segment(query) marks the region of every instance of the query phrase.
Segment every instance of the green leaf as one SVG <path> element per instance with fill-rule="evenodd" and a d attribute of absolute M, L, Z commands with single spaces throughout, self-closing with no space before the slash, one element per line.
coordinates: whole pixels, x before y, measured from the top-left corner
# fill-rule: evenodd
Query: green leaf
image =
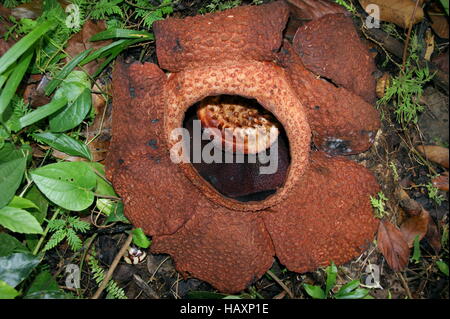
<path fill-rule="evenodd" d="M 51 116 L 50 121 L 50 130 L 53 132 L 63 132 L 78 126 L 84 119 L 90 110 L 92 102 L 89 79 L 85 73 L 80 71 L 72 71 L 67 77 L 60 87 L 55 93 L 54 98 L 67 97 L 69 101 L 67 106 Z"/>
<path fill-rule="evenodd" d="M 24 210 L 12 207 L 7 206 L 0 209 L 0 225 L 14 232 L 29 234 L 42 234 L 43 230 L 38 222 L 35 217 L 28 212 Z"/>
<path fill-rule="evenodd" d="M 325 292 L 318 286 L 316 286 L 305 284 L 304 283 L 304 287 L 306 291 L 312 298 L 317 299 L 325 299 L 326 297 Z"/>
<path fill-rule="evenodd" d="M 448 264 L 442 261 L 436 261 L 436 263 L 441 272 L 447 276 L 448 278 L 449 274 L 449 269 Z"/>
<path fill-rule="evenodd" d="M 449 0 L 440 0 L 440 2 L 444 9 L 448 17 L 449 13 Z"/>
<path fill-rule="evenodd" d="M 354 290 L 359 287 L 360 283 L 360 281 L 358 280 L 353 280 L 342 286 L 339 291 L 335 294 L 335 298 L 339 299 L 341 297 L 349 294 Z"/>
<path fill-rule="evenodd" d="M 51 274 L 48 270 L 44 270 L 38 274 L 32 283 L 25 296 L 23 297 L 26 298 L 30 295 L 39 292 L 58 291 L 60 290 L 58 284 Z"/>
<path fill-rule="evenodd" d="M 115 204 L 111 210 L 112 210 L 110 214 L 107 218 L 105 222 L 105 223 L 120 222 L 126 223 L 130 224 L 129 220 L 124 216 L 124 210 L 122 201 L 115 203 Z"/>
<path fill-rule="evenodd" d="M 421 257 L 420 244 L 420 240 L 419 235 L 416 235 L 414 239 L 414 244 L 413 255 L 411 258 L 412 261 L 416 263 L 419 263 Z"/>
<path fill-rule="evenodd" d="M 345 294 L 336 295 L 335 298 L 338 299 L 363 299 L 368 295 L 369 291 L 370 290 L 359 288 L 356 289 Z"/>
<path fill-rule="evenodd" d="M 31 61 L 34 52 L 30 50 L 23 56 L 15 67 L 13 71 L 8 78 L 4 88 L 1 90 L 0 99 L 0 119 L 2 119 L 3 114 L 10 102 L 16 92 L 17 89 L 22 80 L 25 73 Z"/>
<path fill-rule="evenodd" d="M 131 30 L 127 29 L 113 28 L 111 28 L 96 34 L 89 39 L 89 41 L 94 41 L 105 40 L 115 38 L 142 38 L 148 40 L 154 40 L 154 35 L 151 33 L 144 31 Z"/>
<path fill-rule="evenodd" d="M 136 228 L 132 230 L 132 235 L 133 235 L 132 239 L 134 244 L 139 247 L 143 248 L 147 248 L 150 246 L 151 242 L 147 237 L 143 231 L 142 228 Z"/>
<path fill-rule="evenodd" d="M 29 250 L 18 240 L 14 237 L 8 234 L 4 233 L 0 233 L 0 256 L 6 256 L 14 252 L 29 252 Z"/>
<path fill-rule="evenodd" d="M 19 293 L 19 292 L 5 282 L 1 280 L 0 281 L 0 299 L 13 299 L 20 294 Z"/>
<path fill-rule="evenodd" d="M 21 253 L 15 253 L 7 256 L 0 257 L 0 280 L 5 281 L 9 286 L 15 287 L 26 278 L 31 272 L 40 262 L 40 258 L 37 257 L 31 254 Z"/>
<path fill-rule="evenodd" d="M 7 143 L 0 150 L 0 207 L 3 207 L 8 204 L 21 184 L 23 176 L 26 166 L 26 154 L 21 150 L 17 150 L 11 143 Z"/>
<path fill-rule="evenodd" d="M 88 147 L 83 143 L 68 136 L 66 134 L 60 133 L 42 132 L 44 133 L 38 133 L 32 134 L 33 138 L 40 142 L 44 143 L 60 151 L 70 155 L 83 157 L 87 159 L 92 160 L 92 156 L 90 152 Z"/>
<path fill-rule="evenodd" d="M 57 99 L 53 98 L 51 102 L 45 105 L 40 107 L 33 111 L 23 116 L 19 119 L 20 129 L 30 125 L 35 123 L 48 116 L 54 113 L 62 108 L 66 105 L 68 101 L 66 97 L 62 96 Z"/>
<path fill-rule="evenodd" d="M 39 209 L 37 210 L 31 210 L 30 213 L 37 219 L 40 224 L 43 222 L 47 215 L 47 212 L 49 204 L 48 200 L 44 197 L 35 184 L 28 191 L 24 197 L 30 200 L 37 205 Z"/>
<path fill-rule="evenodd" d="M 80 64 L 82 66 L 92 61 L 103 57 L 109 54 L 113 48 L 114 48 L 121 45 L 128 40 L 125 39 L 121 39 L 107 45 L 97 50 L 83 60 Z"/>
<path fill-rule="evenodd" d="M 60 72 L 49 82 L 45 88 L 45 93 L 46 95 L 50 95 L 61 83 L 78 64 L 87 57 L 92 50 L 92 48 L 89 49 L 84 51 L 80 53 L 76 56 L 60 70 Z"/>
<path fill-rule="evenodd" d="M 27 35 L 20 40 L 9 49 L 0 59 L 0 74 L 4 72 L 8 67 L 20 58 L 22 54 L 28 50 L 39 38 L 52 28 L 55 24 L 55 20 L 50 20 L 40 24 L 32 31 Z"/>
<path fill-rule="evenodd" d="M 326 287 L 325 294 L 327 297 L 330 291 L 334 286 L 336 282 L 337 271 L 338 271 L 336 266 L 333 261 L 326 269 L 327 278 L 326 283 Z"/>
<path fill-rule="evenodd" d="M 49 199 L 56 204 L 68 210 L 79 211 L 87 208 L 93 203 L 94 197 L 92 190 L 96 185 L 96 176 L 91 170 L 89 166 L 81 162 L 62 162 L 60 163 L 50 164 L 34 170 L 30 174 L 33 180 L 36 184 L 41 192 Z"/>
<path fill-rule="evenodd" d="M 22 209 L 33 208 L 39 210 L 39 209 L 33 202 L 28 199 L 22 197 L 16 196 L 14 196 L 10 203 L 7 205 L 10 207 Z"/>

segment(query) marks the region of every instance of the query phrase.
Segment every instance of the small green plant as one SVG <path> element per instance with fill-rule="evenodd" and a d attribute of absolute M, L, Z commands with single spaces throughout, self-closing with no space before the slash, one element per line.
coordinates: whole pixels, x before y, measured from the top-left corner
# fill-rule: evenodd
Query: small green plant
<path fill-rule="evenodd" d="M 399 176 L 397 168 L 394 162 L 391 161 L 389 164 L 389 166 L 391 169 L 393 173 L 394 181 L 397 182 L 399 181 Z"/>
<path fill-rule="evenodd" d="M 314 299 L 325 299 L 329 298 L 340 299 L 362 299 L 367 298 L 369 292 L 367 289 L 359 288 L 360 284 L 360 280 L 354 280 L 347 283 L 340 288 L 336 293 L 332 293 L 332 289 L 335 287 L 338 269 L 332 261 L 330 265 L 325 269 L 326 277 L 326 283 L 325 290 L 319 286 L 304 284 L 305 291 Z"/>
<path fill-rule="evenodd" d="M 375 215 L 376 217 L 381 219 L 382 218 L 387 214 L 387 212 L 385 208 L 385 202 L 389 199 L 387 199 L 382 191 L 381 191 L 376 195 L 379 197 L 374 197 L 370 196 L 370 201 L 372 206 L 375 210 Z"/>
<path fill-rule="evenodd" d="M 43 251 L 49 250 L 55 247 L 65 239 L 66 239 L 69 246 L 74 252 L 82 248 L 82 242 L 76 232 L 83 233 L 90 229 L 90 224 L 80 220 L 79 217 L 74 217 L 70 216 L 65 218 L 51 220 L 48 222 L 48 226 L 49 232 L 53 232 L 51 236 L 44 247 Z"/>
<path fill-rule="evenodd" d="M 105 273 L 103 268 L 101 268 L 98 261 L 95 257 L 95 255 L 91 255 L 88 262 L 94 279 L 98 285 L 103 281 L 105 277 Z M 118 286 L 118 285 L 115 281 L 111 279 L 108 283 L 105 288 L 108 293 L 107 298 L 110 299 L 127 299 L 126 295 L 122 288 Z"/>
<path fill-rule="evenodd" d="M 439 193 L 439 189 L 435 187 L 432 183 L 433 182 L 430 182 L 424 186 L 427 188 L 428 196 L 431 200 L 433 200 L 439 207 L 443 201 L 445 200 L 445 197 L 441 194 Z"/>
<path fill-rule="evenodd" d="M 397 122 L 401 124 L 404 128 L 411 123 L 417 123 L 419 113 L 424 112 L 424 107 L 419 103 L 423 93 L 423 86 L 433 78 L 434 74 L 430 74 L 428 67 L 419 67 L 419 57 L 420 45 L 417 35 L 413 34 L 411 38 L 409 53 L 404 70 L 401 70 L 398 75 L 392 78 L 391 84 L 386 90 L 385 95 L 377 102 L 378 108 L 382 105 L 386 105 L 390 102 L 392 102 L 395 108 L 394 113 L 395 113 Z"/>

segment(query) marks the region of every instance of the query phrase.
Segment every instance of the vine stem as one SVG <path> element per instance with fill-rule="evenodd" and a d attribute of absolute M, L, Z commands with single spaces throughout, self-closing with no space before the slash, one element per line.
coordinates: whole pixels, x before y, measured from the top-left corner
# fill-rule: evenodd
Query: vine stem
<path fill-rule="evenodd" d="M 53 220 L 60 214 L 61 210 L 58 208 L 53 215 L 47 224 L 47 225 L 39 241 L 33 251 L 33 255 L 37 255 L 40 249 L 49 230 L 49 222 Z"/>

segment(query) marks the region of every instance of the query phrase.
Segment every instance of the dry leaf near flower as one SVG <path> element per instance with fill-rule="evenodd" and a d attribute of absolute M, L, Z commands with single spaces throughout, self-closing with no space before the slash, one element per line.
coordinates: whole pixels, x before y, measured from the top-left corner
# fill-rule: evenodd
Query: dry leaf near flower
<path fill-rule="evenodd" d="M 439 189 L 440 190 L 448 192 L 449 190 L 449 176 L 448 172 L 446 172 L 441 175 L 434 178 L 432 181 L 433 186 Z"/>
<path fill-rule="evenodd" d="M 325 15 L 338 13 L 343 14 L 348 14 L 348 11 L 345 10 L 345 8 L 331 1 L 323 0 L 287 0 L 291 17 L 302 20 L 314 20 L 319 18 Z"/>
<path fill-rule="evenodd" d="M 422 8 L 419 3 L 414 16 L 412 20 L 413 11 L 414 12 L 415 5 L 415 1 L 409 0 L 359 0 L 359 2 L 364 9 L 370 14 L 371 13 L 368 7 L 370 5 L 376 5 L 379 7 L 380 19 L 381 21 L 390 22 L 395 24 L 405 29 L 409 27 L 411 19 L 414 24 L 415 24 L 423 20 L 424 16 L 424 13 Z"/>
<path fill-rule="evenodd" d="M 415 148 L 419 151 L 419 152 L 429 160 L 438 164 L 446 168 L 449 168 L 449 149 L 444 147 L 433 145 L 420 145 Z"/>
<path fill-rule="evenodd" d="M 409 196 L 403 188 L 399 186 L 396 190 L 396 195 L 399 200 L 399 204 L 408 215 L 413 216 L 417 216 L 421 214 L 423 209 L 423 207 L 416 201 L 410 198 Z"/>
<path fill-rule="evenodd" d="M 441 235 L 438 226 L 433 219 L 429 213 L 428 215 L 428 220 L 429 218 L 428 224 L 428 228 L 425 237 L 429 244 L 435 251 L 438 254 L 441 249 Z"/>
<path fill-rule="evenodd" d="M 400 227 L 401 232 L 402 232 L 405 239 L 408 244 L 408 247 L 412 248 L 413 247 L 416 236 L 419 236 L 419 241 L 423 239 L 427 232 L 428 228 L 429 218 L 429 214 L 426 210 L 422 209 L 421 214 L 409 217 L 404 221 Z"/>
<path fill-rule="evenodd" d="M 402 233 L 398 228 L 388 221 L 382 220 L 379 225 L 377 239 L 377 245 L 379 249 L 385 258 L 389 266 L 395 271 L 400 271 L 404 269 L 408 263 L 410 253 L 410 249 Z"/>

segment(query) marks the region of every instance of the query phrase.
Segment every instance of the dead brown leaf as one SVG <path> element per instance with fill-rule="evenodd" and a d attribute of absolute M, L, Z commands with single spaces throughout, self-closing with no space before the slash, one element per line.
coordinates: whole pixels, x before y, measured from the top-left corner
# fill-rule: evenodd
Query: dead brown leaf
<path fill-rule="evenodd" d="M 433 145 L 420 145 L 416 147 L 416 149 L 429 160 L 434 162 L 446 168 L 449 168 L 449 149 L 444 147 Z"/>
<path fill-rule="evenodd" d="M 441 235 L 439 231 L 439 229 L 432 217 L 428 214 L 429 221 L 428 224 L 428 229 L 425 237 L 428 242 L 433 249 L 434 249 L 436 253 L 440 253 L 439 252 L 441 248 Z"/>
<path fill-rule="evenodd" d="M 410 253 L 410 249 L 402 233 L 398 228 L 388 221 L 382 220 L 379 225 L 378 233 L 377 238 L 377 245 L 390 267 L 395 271 L 400 271 L 404 269 L 408 263 Z"/>
<path fill-rule="evenodd" d="M 447 39 L 449 38 L 449 26 L 448 19 L 445 15 L 439 14 L 430 14 L 430 17 L 432 22 L 431 26 L 433 30 L 438 36 L 442 38 Z"/>
<path fill-rule="evenodd" d="M 404 189 L 400 186 L 398 186 L 396 190 L 396 195 L 399 200 L 399 204 L 408 215 L 417 216 L 421 214 L 423 209 L 423 207 L 416 201 L 410 198 L 409 196 Z"/>
<path fill-rule="evenodd" d="M 419 241 L 423 239 L 427 232 L 428 228 L 429 218 L 429 214 L 426 210 L 422 209 L 421 215 L 412 216 L 408 218 L 404 221 L 400 227 L 400 229 L 409 247 L 411 248 L 413 247 L 416 236 L 419 236 Z"/>
<path fill-rule="evenodd" d="M 409 0 L 359 0 L 359 2 L 364 9 L 370 4 L 379 6 L 380 12 L 380 20 L 393 23 L 405 29 L 409 27 L 412 16 L 414 11 L 415 5 L 415 1 Z M 415 14 L 412 20 L 413 24 L 415 24 L 423 20 L 424 14 L 422 7 L 419 5 L 416 10 Z M 366 10 L 369 14 L 371 10 Z"/>
<path fill-rule="evenodd" d="M 92 93 L 92 104 L 96 114 L 94 120 L 93 124 L 88 126 L 85 132 L 85 135 L 88 141 L 93 141 L 88 144 L 88 147 L 92 155 L 94 162 L 103 162 L 109 149 L 111 135 L 112 115 L 111 111 L 102 95 L 98 93 Z M 106 92 L 109 90 L 108 85 L 103 84 L 99 79 L 93 87 L 93 92 L 100 88 Z"/>
<path fill-rule="evenodd" d="M 379 78 L 378 79 L 376 85 L 376 93 L 378 98 L 380 98 L 384 97 L 386 90 L 390 86 L 391 76 L 390 77 L 389 73 L 383 73 L 383 75 Z"/>
<path fill-rule="evenodd" d="M 445 173 L 439 176 L 435 177 L 432 181 L 433 186 L 443 191 L 449 192 L 449 177 L 448 172 L 445 172 Z"/>
<path fill-rule="evenodd" d="M 294 18 L 304 20 L 312 20 L 317 19 L 323 16 L 328 14 L 332 14 L 341 13 L 346 14 L 347 12 L 343 7 L 333 2 L 324 0 L 286 0 L 289 5 L 291 14 Z"/>

